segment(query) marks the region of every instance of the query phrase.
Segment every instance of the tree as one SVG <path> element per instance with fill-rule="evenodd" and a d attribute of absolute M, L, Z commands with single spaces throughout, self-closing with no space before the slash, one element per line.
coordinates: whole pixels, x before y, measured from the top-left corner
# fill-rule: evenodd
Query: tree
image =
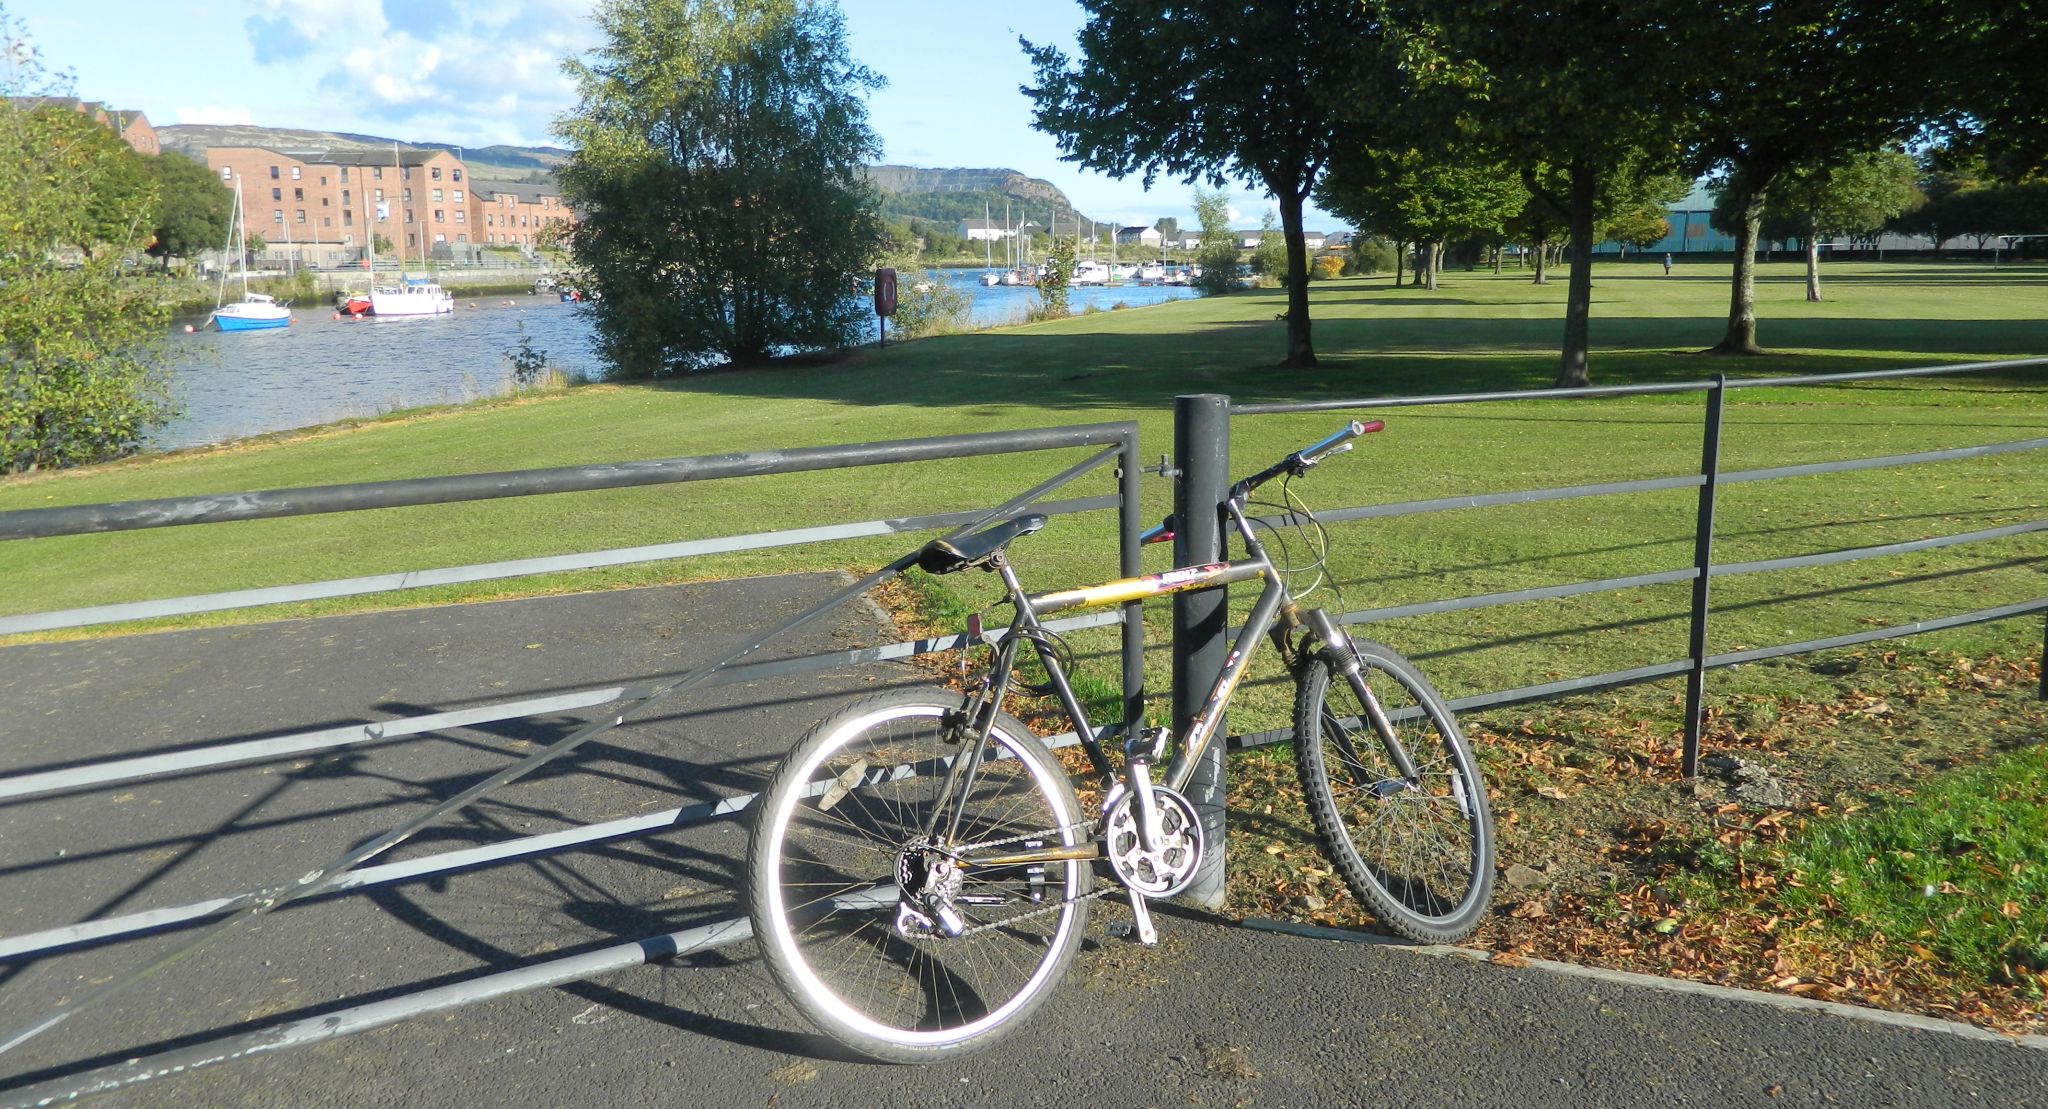
<path fill-rule="evenodd" d="M 1042 307 L 1037 314 L 1045 318 L 1056 319 L 1070 315 L 1069 289 L 1078 249 L 1077 236 L 1069 235 L 1056 238 L 1050 249 L 1047 269 L 1038 286 L 1038 292 Z"/>
<path fill-rule="evenodd" d="M 67 244 L 89 259 L 103 246 L 127 247 L 136 243 L 148 229 L 135 224 L 158 206 L 158 191 L 147 162 L 110 127 L 90 115 L 58 104 L 41 108 L 38 123 L 53 144 L 69 148 L 61 161 L 90 168 L 90 172 L 72 183 L 84 201 L 84 217 L 75 224 L 75 238 Z"/>
<path fill-rule="evenodd" d="M 1770 241 L 1801 240 L 1806 260 L 1806 299 L 1812 303 L 1822 301 L 1819 262 L 1819 240 L 1824 237 L 1866 234 L 1877 230 L 1902 212 L 1914 195 L 1914 165 L 1910 157 L 1900 150 L 1883 150 L 1852 155 L 1832 164 L 1796 167 L 1786 172 L 1770 196 L 1761 233 Z"/>
<path fill-rule="evenodd" d="M 16 472 L 89 463 L 133 453 L 148 431 L 172 414 L 161 348 L 168 316 L 151 291 L 123 277 L 120 251 L 138 246 L 154 219 L 152 194 L 125 186 L 127 165 L 103 143 L 77 140 L 79 113 L 60 106 L 18 107 L 8 98 L 53 95 L 64 90 L 61 82 L 49 78 L 18 24 L 0 10 L 0 200 L 0 341 L 0 472 Z M 74 265 L 64 254 L 84 241 L 109 246 Z M 124 238 L 105 237 L 121 227 L 130 229 Z"/>
<path fill-rule="evenodd" d="M 1690 27 L 1702 39 L 1682 55 L 1688 63 L 1686 98 L 1694 110 L 1692 133 L 1696 165 L 1718 167 L 1721 186 L 1734 210 L 1734 268 L 1727 331 L 1711 353 L 1757 355 L 1754 278 L 1755 252 L 1771 188 L 1795 167 L 1823 165 L 1906 138 L 1935 112 L 1937 70 L 1926 63 L 1926 26 L 1933 5 L 1924 0 L 1786 0 L 1766 5 L 1716 0 L 1704 4 Z"/>
<path fill-rule="evenodd" d="M 1570 266 L 1557 386 L 1570 387 L 1589 384 L 1592 252 L 1604 199 L 1626 190 L 1634 180 L 1669 171 L 1680 154 L 1672 137 L 1682 116 L 1673 67 L 1673 48 L 1687 5 L 1671 0 L 1644 0 L 1623 6 L 1600 0 L 1417 0 L 1419 8 L 1440 27 L 1454 57 L 1480 70 L 1467 112 L 1476 125 L 1477 139 L 1517 167 L 1537 209 L 1518 221 L 1539 250 L 1538 284 L 1548 280 L 1543 244 L 1560 232 L 1568 244 Z"/>
<path fill-rule="evenodd" d="M 1288 3 L 1247 4 L 1225 0 L 1080 0 L 1090 18 L 1079 34 L 1079 58 L 1072 60 L 1054 47 L 1023 43 L 1035 69 L 1036 85 L 1023 89 L 1033 102 L 1035 127 L 1054 137 L 1067 157 L 1116 177 L 1140 174 L 1148 187 L 1161 173 L 1220 186 L 1233 176 L 1255 179 L 1276 199 L 1288 255 L 1287 366 L 1315 365 L 1308 307 L 1303 209 L 1335 143 L 1357 126 L 1397 109 L 1389 90 L 1398 87 L 1404 48 L 1379 3 L 1356 0 L 1294 0 Z"/>
<path fill-rule="evenodd" d="M 1418 280 L 1435 291 L 1441 254 L 1447 241 L 1501 235 L 1507 223 L 1528 200 L 1528 194 L 1513 171 L 1465 146 L 1426 152 L 1415 149 L 1388 151 L 1357 150 L 1338 157 L 1316 193 L 1318 204 L 1379 236 L 1419 243 Z"/>
<path fill-rule="evenodd" d="M 1228 196 L 1220 190 L 1198 190 L 1194 194 L 1193 206 L 1200 224 L 1200 247 L 1196 260 L 1203 273 L 1195 281 L 1206 294 L 1214 295 L 1236 288 L 1239 253 L 1235 235 L 1230 226 Z"/>
<path fill-rule="evenodd" d="M 578 107 L 557 122 L 556 132 L 576 151 L 559 172 L 563 193 L 581 214 L 569 238 L 576 261 L 599 295 L 591 302 L 600 350 L 618 373 L 637 376 L 698 369 L 723 361 L 746 365 L 792 349 L 830 349 L 858 341 L 867 309 L 847 293 L 879 252 L 878 198 L 862 167 L 881 155 L 861 96 L 883 81 L 848 57 L 842 16 L 823 0 L 605 0 L 595 15 L 605 41 L 589 58 L 564 63 L 580 92 Z"/>
<path fill-rule="evenodd" d="M 189 258 L 206 249 L 218 249 L 226 240 L 232 219 L 233 194 L 206 165 L 171 150 L 156 157 L 150 167 L 161 199 L 153 240 L 146 252 L 160 259 L 166 270 L 172 257 Z"/>
<path fill-rule="evenodd" d="M 1155 222 L 1154 228 L 1160 232 L 1163 241 L 1170 241 L 1179 238 L 1179 227 L 1177 217 L 1164 217 Z"/>

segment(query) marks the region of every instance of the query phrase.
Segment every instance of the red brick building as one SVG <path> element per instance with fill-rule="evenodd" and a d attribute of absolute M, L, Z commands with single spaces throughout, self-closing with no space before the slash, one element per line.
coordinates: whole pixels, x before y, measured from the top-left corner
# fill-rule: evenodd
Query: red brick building
<path fill-rule="evenodd" d="M 461 248 L 508 244 L 532 246 L 545 221 L 566 222 L 571 216 L 559 196 L 539 187 L 474 182 L 461 159 L 442 149 L 402 149 L 395 152 L 282 151 L 261 147 L 216 147 L 206 150 L 207 163 L 230 188 L 241 185 L 250 233 L 264 236 L 267 252 L 293 254 L 302 262 L 326 267 L 359 263 L 376 235 L 413 260 L 432 254 L 469 253 Z"/>
<path fill-rule="evenodd" d="M 8 99 L 13 106 L 24 109 L 45 106 L 59 106 L 91 116 L 97 121 L 112 128 L 140 154 L 153 157 L 161 153 L 158 136 L 143 112 L 114 109 L 103 103 L 62 97 L 21 97 Z"/>

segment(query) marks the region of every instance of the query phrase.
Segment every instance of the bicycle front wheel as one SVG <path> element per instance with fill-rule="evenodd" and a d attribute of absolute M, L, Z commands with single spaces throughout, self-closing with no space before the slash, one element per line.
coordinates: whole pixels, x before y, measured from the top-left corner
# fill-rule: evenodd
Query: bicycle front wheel
<path fill-rule="evenodd" d="M 750 851 L 752 924 L 767 964 L 796 1007 L 823 1031 L 863 1055 L 888 1062 L 932 1062 L 982 1049 L 1041 1005 L 1077 951 L 1087 921 L 1092 873 L 1087 862 L 955 868 L 950 858 L 1082 843 L 1086 838 L 1080 807 L 1065 772 L 1039 739 L 1011 716 L 998 714 L 963 796 L 945 796 L 953 761 L 969 754 L 959 731 L 959 707 L 930 692 L 912 690 L 863 700 L 820 724 L 791 751 L 764 791 Z M 943 889 L 943 910 L 916 894 Z"/>
<path fill-rule="evenodd" d="M 1445 943 L 1461 941 L 1475 929 L 1487 907 L 1493 880 L 1493 832 L 1484 781 L 1449 708 L 1412 663 L 1382 644 L 1358 638 L 1352 641 L 1365 687 L 1378 701 L 1417 775 L 1403 777 L 1335 655 L 1327 649 L 1309 665 L 1299 684 L 1294 722 L 1296 760 L 1308 807 L 1326 852 L 1356 896 L 1393 931 L 1418 942 Z"/>

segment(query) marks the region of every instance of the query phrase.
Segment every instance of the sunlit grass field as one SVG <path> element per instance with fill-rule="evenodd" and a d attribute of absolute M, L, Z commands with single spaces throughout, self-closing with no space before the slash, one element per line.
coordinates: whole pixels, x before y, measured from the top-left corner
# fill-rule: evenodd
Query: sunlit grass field
<path fill-rule="evenodd" d="M 315 430 L 240 445 L 0 482 L 0 510 L 1136 419 L 1149 462 L 1170 449 L 1173 396 L 1220 391 L 1243 403 L 1547 387 L 1556 366 L 1564 290 L 1515 272 L 1449 272 L 1435 293 L 1365 278 L 1315 284 L 1312 299 L 1318 369 L 1281 371 L 1283 295 L 1250 293 L 908 343 L 785 368 L 716 373 L 663 383 L 598 386 Z M 980 507 L 1003 499 L 1083 457 L 1061 452 L 0 544 L 0 612 L 16 613 Z M 1726 265 L 1606 263 L 1595 270 L 1592 373 L 1596 384 L 1818 373 L 2048 354 L 2048 268 L 1949 264 L 1829 266 L 1824 303 L 1805 303 L 1798 265 L 1765 264 L 1757 300 L 1767 357 L 1732 360 L 1696 354 L 1719 337 L 1728 297 Z M 1311 506 L 1330 507 L 1698 472 L 1703 399 L 1687 394 L 1619 399 L 1581 398 L 1382 411 L 1389 428 L 1294 486 Z M 1432 514 L 1334 527 L 1327 602 L 1355 609 L 1689 566 L 1696 494 L 1684 491 Z M 2048 504 L 2048 453 L 2026 452 L 1983 459 L 1725 487 L 1715 557 L 1728 562 L 1917 538 L 2039 518 Z M 2048 371 L 1730 393 L 1722 465 L 1730 470 L 2025 439 L 2048 429 Z M 1715 581 L 1712 651 L 1766 645 L 1986 607 L 2048 593 L 2047 538 L 2029 535 L 1878 561 Z M 1373 625 L 1367 632 L 1413 654 L 1452 695 L 1674 659 L 1684 654 L 1687 587 L 1682 584 Z M 828 567 L 867 569 L 901 552 L 903 538 L 801 547 L 187 618 L 212 622 Z M 1028 585 L 1042 589 L 1114 576 L 1113 517 L 1100 513 L 1062 519 L 1015 551 Z M 1239 418 L 1232 429 L 1235 466 L 1246 471 L 1327 433 L 1348 414 Z M 2038 620 L 1955 633 L 1963 646 L 2001 648 L 2039 641 Z M 1286 696 L 1268 683 L 1251 689 L 1239 727 L 1277 724 Z M 970 607 L 995 597 L 992 580 L 948 579 Z M 1146 478 L 1148 517 L 1170 505 L 1167 482 Z M 1061 496 L 1113 492 L 1106 468 Z"/>

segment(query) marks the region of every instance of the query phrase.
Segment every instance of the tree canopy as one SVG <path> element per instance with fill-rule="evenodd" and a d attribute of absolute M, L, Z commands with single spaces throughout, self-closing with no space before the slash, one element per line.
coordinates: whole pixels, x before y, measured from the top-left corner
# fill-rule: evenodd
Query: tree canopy
<path fill-rule="evenodd" d="M 868 313 L 849 292 L 881 248 L 877 195 L 860 167 L 881 154 L 868 122 L 864 95 L 883 81 L 849 57 L 840 12 L 819 0 L 605 0 L 594 16 L 605 41 L 587 58 L 564 63 L 579 89 L 579 106 L 557 122 L 556 130 L 576 151 L 559 173 L 563 192 L 581 215 L 570 239 L 577 266 L 590 276 L 600 350 L 618 373 L 637 376 L 698 369 L 723 361 L 747 365 L 787 351 L 837 348 L 856 341 Z"/>
<path fill-rule="evenodd" d="M 161 198 L 150 254 L 163 260 L 166 266 L 172 257 L 189 258 L 202 250 L 219 249 L 226 239 L 232 218 L 233 194 L 209 168 L 173 150 L 157 156 L 149 166 Z"/>
<path fill-rule="evenodd" d="M 1394 110 L 1404 45 L 1379 4 L 1350 0 L 1301 0 L 1255 4 L 1210 0 L 1080 0 L 1089 18 L 1079 34 L 1079 56 L 1071 59 L 1055 47 L 1023 43 L 1035 68 L 1036 84 L 1023 90 L 1033 100 L 1035 125 L 1056 139 L 1067 158 L 1114 176 L 1140 175 L 1148 187 L 1161 174 L 1220 186 L 1233 176 L 1254 179 L 1275 197 L 1288 253 L 1287 366 L 1315 364 L 1308 308 L 1303 208 L 1336 143 L 1348 132 Z"/>
<path fill-rule="evenodd" d="M 52 95 L 63 87 L 45 75 L 38 56 L 20 45 L 18 26 L 0 8 L 0 46 L 9 52 L 9 64 L 0 70 L 0 210 L 8 218 L 0 220 L 0 473 L 52 468 L 116 458 L 139 449 L 143 436 L 171 412 L 159 350 L 167 316 L 151 292 L 122 277 L 123 252 L 140 246 L 154 218 L 155 190 L 137 187 L 131 153 L 104 142 L 105 127 L 66 106 L 18 107 L 7 98 Z"/>

